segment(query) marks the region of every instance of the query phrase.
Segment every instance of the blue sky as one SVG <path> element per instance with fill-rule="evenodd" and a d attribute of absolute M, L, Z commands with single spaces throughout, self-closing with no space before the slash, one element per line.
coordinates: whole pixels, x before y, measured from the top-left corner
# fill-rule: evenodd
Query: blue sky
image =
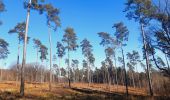
<path fill-rule="evenodd" d="M 85 38 L 86 38 L 90 41 L 93 46 L 93 52 L 96 59 L 95 64 L 97 67 L 101 67 L 100 66 L 101 61 L 105 59 L 104 51 L 103 47 L 99 45 L 101 39 L 98 37 L 97 33 L 100 32 L 107 32 L 113 35 L 114 31 L 112 28 L 112 24 L 122 21 L 127 26 L 130 32 L 129 41 L 126 43 L 129 44 L 125 48 L 125 53 L 133 50 L 137 50 L 140 51 L 141 49 L 141 43 L 139 38 L 140 34 L 138 23 L 134 22 L 135 21 L 130 21 L 125 17 L 125 13 L 123 11 L 125 7 L 124 4 L 126 0 L 47 0 L 55 6 L 60 9 L 61 26 L 56 32 L 52 32 L 52 53 L 56 55 L 56 42 L 61 40 L 64 33 L 64 29 L 67 27 L 71 27 L 74 28 L 75 32 L 77 33 L 78 39 L 78 43 L 79 43 Z M 3 66 L 5 62 L 7 67 L 8 66 L 16 62 L 17 54 L 17 42 L 18 44 L 17 36 L 16 34 L 10 35 L 8 33 L 9 29 L 13 28 L 18 22 L 20 22 L 25 21 L 26 17 L 26 11 L 23 7 L 23 1 L 25 0 L 4 0 L 4 2 L 6 6 L 7 11 L 1 14 L 0 18 L 3 22 L 3 24 L 0 29 L 0 36 L 9 42 L 10 46 L 9 45 L 10 54 L 6 60 L 1 60 L 1 61 L 0 65 Z M 36 60 L 36 51 L 33 47 L 33 43 L 32 40 L 33 38 L 37 38 L 41 40 L 43 44 L 44 44 L 48 47 L 49 47 L 48 38 L 48 29 L 46 25 L 46 19 L 45 15 L 39 15 L 39 13 L 35 11 L 31 11 L 30 18 L 29 30 L 28 34 L 31 38 L 31 40 L 28 45 L 27 50 L 27 57 L 26 62 L 35 62 Z M 80 47 L 76 52 L 71 52 L 71 57 L 74 59 L 79 59 L 81 67 L 81 60 L 83 60 L 81 49 Z M 21 63 L 22 55 L 22 50 L 21 48 L 20 58 L 21 57 L 20 61 Z M 62 61 L 62 66 L 64 66 L 64 62 L 65 56 Z M 115 54 L 120 55 L 119 51 Z M 57 62 L 58 64 L 58 60 L 57 58 Z"/>

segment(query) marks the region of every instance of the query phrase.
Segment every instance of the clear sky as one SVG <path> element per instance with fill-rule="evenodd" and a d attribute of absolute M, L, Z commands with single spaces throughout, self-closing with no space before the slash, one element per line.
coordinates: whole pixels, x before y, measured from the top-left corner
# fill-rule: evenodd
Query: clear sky
<path fill-rule="evenodd" d="M 78 43 L 84 39 L 85 38 L 86 38 L 90 41 L 93 46 L 93 52 L 96 59 L 95 64 L 98 67 L 100 67 L 101 61 L 105 59 L 104 51 L 103 47 L 99 45 L 101 39 L 98 37 L 97 33 L 100 32 L 107 32 L 113 35 L 114 31 L 112 28 L 113 24 L 121 21 L 125 23 L 125 24 L 128 28 L 130 32 L 129 40 L 127 44 L 129 44 L 125 48 L 125 53 L 129 51 L 136 50 L 141 51 L 141 43 L 139 38 L 140 34 L 138 23 L 134 22 L 135 21 L 130 21 L 125 17 L 125 13 L 123 11 L 125 7 L 124 4 L 126 0 L 48 0 L 48 2 L 52 3 L 54 6 L 60 9 L 61 27 L 56 32 L 52 32 L 52 53 L 56 55 L 56 42 L 61 40 L 64 33 L 64 29 L 69 26 L 69 27 L 73 27 L 78 37 Z M 12 64 L 16 62 L 17 56 L 17 45 L 18 41 L 17 36 L 16 34 L 9 35 L 8 33 L 9 29 L 13 28 L 18 22 L 20 22 L 25 21 L 26 17 L 26 11 L 23 7 L 23 1 L 25 0 L 4 0 L 5 6 L 6 4 L 6 9 L 7 11 L 1 14 L 0 18 L 3 22 L 3 26 L 0 26 L 0 36 L 9 42 L 10 46 L 9 47 L 10 53 L 7 59 L 2 61 L 1 59 L 1 67 L 5 62 L 7 67 Z M 35 62 L 36 60 L 36 51 L 33 47 L 33 43 L 32 40 L 33 38 L 37 38 L 41 40 L 43 44 L 44 44 L 48 47 L 49 47 L 48 38 L 48 29 L 46 23 L 46 18 L 44 14 L 43 15 L 39 15 L 39 13 L 35 11 L 31 11 L 30 18 L 29 30 L 28 34 L 31 38 L 31 40 L 28 45 L 27 50 L 27 57 L 26 62 Z M 80 48 L 75 52 L 71 53 L 71 57 L 74 59 L 79 59 L 81 67 L 81 61 L 83 58 L 81 50 L 81 48 Z M 64 59 L 66 58 L 63 58 L 62 64 L 64 67 Z M 20 55 L 21 59 L 22 57 L 22 49 Z M 120 55 L 119 51 L 115 54 Z M 20 58 L 20 62 L 21 64 L 21 60 Z"/>

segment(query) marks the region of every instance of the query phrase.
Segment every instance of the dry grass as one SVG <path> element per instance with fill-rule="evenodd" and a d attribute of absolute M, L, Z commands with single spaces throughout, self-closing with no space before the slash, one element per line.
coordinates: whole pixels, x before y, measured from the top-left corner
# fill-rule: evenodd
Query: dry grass
<path fill-rule="evenodd" d="M 71 85 L 73 86 L 71 87 L 83 88 L 95 90 L 104 91 L 108 92 L 117 93 L 124 94 L 126 89 L 125 86 L 117 85 L 119 86 L 115 85 L 111 85 L 109 89 L 108 84 L 97 84 L 91 83 L 89 87 L 87 83 L 75 83 Z M 138 88 L 128 87 L 128 90 L 129 94 L 136 95 L 138 95 L 147 96 L 147 92 L 145 88 Z"/>
<path fill-rule="evenodd" d="M 124 94 L 125 90 L 125 87 L 119 85 L 117 90 L 116 86 L 111 86 L 110 89 L 111 87 L 110 92 L 107 87 L 106 89 L 106 84 L 91 84 L 89 88 L 88 84 L 82 83 L 76 83 L 72 84 L 72 87 L 80 88 L 84 89 L 85 88 L 87 89 L 98 90 L 107 92 L 118 93 L 114 95 L 107 95 L 99 93 L 95 93 L 89 94 L 77 91 L 67 88 L 67 84 L 53 84 L 52 87 L 52 91 L 49 91 L 48 88 L 48 83 L 42 83 L 44 84 L 38 83 L 25 83 L 25 96 L 23 97 L 22 98 L 19 94 L 19 83 L 13 82 L 0 82 L 0 100 L 111 100 L 115 99 L 122 100 L 129 99 L 129 98 L 133 100 L 154 100 L 155 98 L 154 96 L 154 98 L 146 96 L 146 92 L 145 89 L 135 89 L 131 87 L 129 87 L 129 90 L 130 94 L 134 94 L 139 96 L 132 96 L 132 95 L 127 98 L 126 97 Z M 169 97 L 155 97 L 157 98 L 157 100 L 168 99 L 170 100 Z M 158 98 L 162 98 L 160 99 Z"/>
<path fill-rule="evenodd" d="M 38 83 L 34 84 L 29 83 L 25 83 L 25 95 L 24 99 L 32 99 L 30 100 L 35 99 L 35 100 L 37 99 L 50 98 L 54 99 L 55 98 L 60 99 L 64 97 L 66 97 L 70 95 L 74 95 L 80 93 L 67 88 L 64 88 L 60 85 L 59 84 L 55 85 L 53 83 L 52 90 L 53 91 L 49 91 L 48 87 L 48 83 L 44 83 L 42 84 Z M 19 94 L 19 83 L 13 82 L 1 82 L 0 85 L 0 98 L 1 96 L 0 100 L 5 98 L 6 100 L 7 95 L 11 95 L 11 98 L 16 98 L 14 97 L 21 98 Z"/>

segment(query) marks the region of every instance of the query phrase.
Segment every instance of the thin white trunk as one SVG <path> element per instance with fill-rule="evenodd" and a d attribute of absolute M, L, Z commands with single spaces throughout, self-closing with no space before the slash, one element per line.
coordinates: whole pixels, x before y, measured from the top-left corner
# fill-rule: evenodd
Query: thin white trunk
<path fill-rule="evenodd" d="M 90 81 L 89 68 L 89 62 L 87 58 L 87 74 L 88 86 L 90 86 Z"/>
<path fill-rule="evenodd" d="M 51 88 L 52 76 L 52 49 L 51 36 L 50 28 L 48 26 L 48 33 L 49 37 L 50 49 L 50 76 L 49 85 L 49 89 L 51 92 Z"/>
<path fill-rule="evenodd" d="M 61 67 L 60 68 L 61 64 L 61 57 L 59 57 L 59 63 L 58 70 L 59 68 L 58 73 L 58 84 L 60 81 L 60 79 L 59 79 L 61 75 L 60 69 Z"/>
<path fill-rule="evenodd" d="M 70 77 L 71 79 L 70 74 L 70 50 L 68 48 L 68 78 L 69 84 L 69 88 L 71 88 L 71 80 Z M 69 42 L 68 45 L 69 47 Z"/>
<path fill-rule="evenodd" d="M 116 58 L 116 54 L 114 57 L 115 65 L 116 77 L 116 86 L 117 84 L 116 89 L 118 92 L 118 82 L 117 69 Z"/>
<path fill-rule="evenodd" d="M 35 76 L 35 82 L 37 82 L 37 74 L 39 65 L 38 64 L 38 47 L 37 50 L 37 56 L 36 63 L 36 67 L 35 71 L 36 69 L 35 73 L 36 71 Z"/>
<path fill-rule="evenodd" d="M 29 5 L 27 9 L 27 14 L 26 23 L 25 36 L 24 40 L 23 53 L 23 57 L 21 71 L 21 78 L 20 91 L 20 95 L 23 96 L 24 96 L 24 69 L 26 62 L 26 55 L 27 43 L 27 39 L 28 27 L 29 23 L 30 11 L 31 0 L 29 1 Z"/>
<path fill-rule="evenodd" d="M 40 74 L 40 81 L 42 84 L 42 69 L 41 67 Z"/>

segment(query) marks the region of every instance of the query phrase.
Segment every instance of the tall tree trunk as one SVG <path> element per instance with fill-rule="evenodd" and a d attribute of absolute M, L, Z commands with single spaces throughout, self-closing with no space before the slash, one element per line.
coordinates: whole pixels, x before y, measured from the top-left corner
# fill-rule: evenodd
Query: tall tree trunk
<path fill-rule="evenodd" d="M 59 71 L 59 75 L 58 75 L 60 78 L 61 74 L 61 70 L 60 72 L 61 64 L 61 57 L 59 57 L 59 68 L 58 66 Z M 60 81 L 60 79 L 58 79 L 58 84 Z"/>
<path fill-rule="evenodd" d="M 48 26 L 48 33 L 49 37 L 50 51 L 50 74 L 49 87 L 49 91 L 51 91 L 51 87 L 52 77 L 52 49 L 51 36 L 50 28 Z"/>
<path fill-rule="evenodd" d="M 35 74 L 35 81 L 37 84 L 37 78 L 38 66 L 38 47 L 37 50 L 36 56 L 37 55 L 36 61 Z M 35 86 L 36 88 L 36 83 Z"/>
<path fill-rule="evenodd" d="M 107 74 L 108 86 L 109 92 L 110 90 L 111 80 L 109 70 L 108 66 L 107 68 Z"/>
<path fill-rule="evenodd" d="M 123 67 L 125 77 L 125 81 L 126 89 L 126 94 L 128 97 L 128 83 L 126 71 L 125 64 L 124 54 L 122 46 L 121 45 L 121 49 L 123 60 L 123 65 L 124 69 Z"/>
<path fill-rule="evenodd" d="M 36 68 L 35 78 L 35 82 L 37 82 L 37 74 L 39 65 L 38 64 L 38 47 L 37 49 L 37 54 L 36 65 L 37 65 Z"/>
<path fill-rule="evenodd" d="M 135 82 L 134 77 L 134 73 L 135 72 L 131 71 L 132 75 L 133 86 L 135 89 Z"/>
<path fill-rule="evenodd" d="M 121 70 L 121 78 L 120 83 L 124 84 L 122 85 L 125 86 L 125 80 L 123 76 L 123 71 L 125 70 Z"/>
<path fill-rule="evenodd" d="M 27 43 L 27 39 L 28 27 L 29 23 L 30 11 L 31 0 L 29 1 L 29 5 L 27 9 L 27 14 L 26 23 L 25 36 L 24 40 L 23 53 L 23 57 L 21 71 L 21 78 L 20 91 L 20 95 L 23 96 L 24 96 L 24 79 L 25 81 L 24 76 L 24 69 L 26 62 L 26 55 Z"/>
<path fill-rule="evenodd" d="M 106 76 L 106 70 L 105 68 L 104 75 L 104 83 L 107 84 L 107 76 L 106 78 L 107 74 Z"/>
<path fill-rule="evenodd" d="M 73 72 L 74 75 L 73 79 L 73 83 L 75 83 L 76 79 L 75 73 L 75 69 L 73 67 L 74 74 Z"/>
<path fill-rule="evenodd" d="M 140 23 L 141 27 L 142 34 L 143 40 L 144 49 L 145 53 L 144 51 L 146 59 L 147 72 L 147 76 L 149 87 L 150 95 L 153 96 L 153 92 L 151 80 L 150 72 L 149 63 L 148 54 L 146 50 L 147 46 L 146 44 L 146 40 L 145 36 L 143 23 Z"/>
<path fill-rule="evenodd" d="M 137 74 L 138 82 L 140 88 L 141 88 L 141 84 L 139 76 L 140 74 L 138 71 L 137 66 L 135 66 Z"/>
<path fill-rule="evenodd" d="M 90 81 L 93 85 L 93 73 L 91 71 L 91 67 L 90 69 Z"/>
<path fill-rule="evenodd" d="M 118 81 L 117 68 L 116 59 L 116 55 L 114 55 L 115 67 L 116 75 L 115 73 L 116 77 L 116 84 L 117 86 L 116 85 L 118 91 Z"/>
<path fill-rule="evenodd" d="M 105 71 L 103 71 L 102 75 L 103 73 L 103 83 L 105 83 Z"/>
<path fill-rule="evenodd" d="M 40 82 L 42 83 L 43 80 L 42 80 L 42 68 L 40 69 Z M 42 60 L 42 64 L 43 64 L 43 60 Z M 42 66 L 41 67 L 42 67 Z"/>
<path fill-rule="evenodd" d="M 69 84 L 69 88 L 71 88 L 71 84 L 70 73 L 70 50 L 68 48 L 68 78 Z M 69 44 L 68 43 L 68 45 L 69 45 Z"/>
<path fill-rule="evenodd" d="M 20 81 L 19 80 L 19 60 L 20 48 L 20 40 L 18 44 L 18 48 L 17 61 L 17 73 L 16 82 Z M 17 86 L 17 83 L 16 84 Z"/>
<path fill-rule="evenodd" d="M 88 62 L 87 67 L 87 74 L 88 86 L 90 86 L 90 81 L 89 68 L 89 62 L 87 58 L 87 64 Z"/>

